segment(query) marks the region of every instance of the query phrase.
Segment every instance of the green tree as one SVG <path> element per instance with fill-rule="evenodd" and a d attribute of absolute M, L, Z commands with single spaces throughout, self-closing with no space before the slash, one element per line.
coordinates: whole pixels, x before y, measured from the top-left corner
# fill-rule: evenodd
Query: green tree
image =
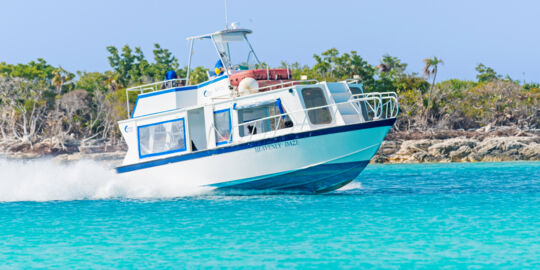
<path fill-rule="evenodd" d="M 381 92 L 394 91 L 396 90 L 396 85 L 397 81 L 401 79 L 406 77 L 405 70 L 408 64 L 400 62 L 402 61 L 399 58 L 390 56 L 391 55 L 385 54 L 381 60 L 380 64 L 375 67 L 378 73 L 378 78 L 375 82 L 375 91 Z"/>
<path fill-rule="evenodd" d="M 371 65 L 354 51 L 351 51 L 351 59 L 350 64 L 351 68 L 351 72 L 349 75 L 350 79 L 356 75 L 359 77 L 359 81 L 364 85 L 364 87 L 367 91 L 374 90 L 375 86 L 375 78 L 374 80 L 375 71 L 374 67 Z"/>
<path fill-rule="evenodd" d="M 146 60 L 143 52 L 140 47 L 135 47 L 135 52 L 133 55 L 134 60 L 132 67 L 128 72 L 130 77 L 130 83 L 134 83 L 138 84 L 151 82 L 150 81 L 153 76 L 153 74 L 150 63 Z"/>
<path fill-rule="evenodd" d="M 320 80 L 333 81 L 342 80 L 358 76 L 360 82 L 369 90 L 373 90 L 375 85 L 374 75 L 376 70 L 354 50 L 349 53 L 345 53 L 340 56 L 338 50 L 334 48 L 324 52 L 320 56 L 316 54 L 313 56 L 317 63 L 316 63 L 311 70 L 312 76 Z M 306 68 L 305 71 L 309 71 Z"/>
<path fill-rule="evenodd" d="M 400 59 L 398 57 L 394 57 L 387 54 L 385 54 L 381 60 L 381 63 L 376 67 L 380 74 L 381 73 L 388 74 L 391 76 L 389 77 L 397 78 L 405 76 L 405 71 L 407 67 L 407 63 L 402 63 Z"/>
<path fill-rule="evenodd" d="M 53 72 L 53 76 L 51 80 L 52 85 L 55 87 L 57 95 L 58 94 L 60 94 L 65 83 L 70 81 L 76 76 L 72 73 L 68 72 L 61 67 L 59 67 Z"/>
<path fill-rule="evenodd" d="M 435 57 L 431 58 L 428 58 L 424 59 L 425 67 L 424 65 L 423 74 L 426 78 L 432 78 L 432 82 L 430 88 L 429 95 L 426 108 L 429 108 L 429 104 L 431 101 L 433 88 L 435 84 L 436 78 L 438 71 L 438 66 L 444 63 L 442 59 Z M 426 115 L 427 113 L 428 109 L 427 111 L 426 109 Z"/>
<path fill-rule="evenodd" d="M 122 49 L 122 53 L 120 54 L 117 48 L 113 46 L 108 46 L 107 49 L 110 54 L 111 54 L 108 58 L 110 66 L 118 75 L 118 83 L 123 87 L 128 86 L 131 80 L 131 76 L 130 72 L 134 65 L 135 57 L 132 53 L 132 49 L 128 46 L 130 45 L 125 45 Z"/>
<path fill-rule="evenodd" d="M 111 67 L 118 76 L 114 80 L 118 87 L 126 87 L 134 84 L 149 83 L 153 81 L 159 81 L 163 80 L 166 72 L 170 70 L 174 70 L 178 73 L 184 73 L 179 68 L 178 59 L 167 49 L 162 48 L 157 42 L 153 51 L 154 60 L 153 64 L 146 60 L 143 52 L 140 47 L 135 47 L 134 51 L 127 45 L 123 46 L 121 55 L 116 47 L 112 46 L 107 47 L 107 49 L 110 54 L 108 57 L 109 63 Z M 111 84 L 113 80 L 111 77 Z M 117 87 L 111 87 L 115 89 Z"/>
<path fill-rule="evenodd" d="M 313 68 L 314 71 L 317 72 L 320 77 L 325 77 L 329 76 L 333 69 L 332 65 L 339 52 L 337 49 L 333 48 L 322 53 L 321 56 L 314 54 L 313 56 L 316 61 L 316 63 Z"/>
<path fill-rule="evenodd" d="M 540 92 L 540 83 L 526 83 L 523 85 L 523 89 L 524 91 L 533 92 Z"/>
<path fill-rule="evenodd" d="M 76 88 L 80 89 L 84 89 L 86 91 L 90 93 L 94 93 L 96 91 L 107 92 L 108 88 L 107 83 L 107 75 L 99 72 L 88 72 L 78 71 L 77 73 L 78 79 L 76 83 Z"/>
<path fill-rule="evenodd" d="M 37 61 L 32 61 L 27 64 L 20 64 L 14 65 L 3 62 L 0 63 L 0 76 L 8 76 L 27 79 L 32 80 L 36 79 L 43 80 L 50 80 L 53 78 L 55 70 L 58 69 L 53 66 L 48 64 L 44 59 L 38 57 Z"/>
<path fill-rule="evenodd" d="M 494 69 L 490 67 L 483 65 L 485 64 L 479 63 L 475 69 L 478 73 L 476 77 L 479 83 L 480 82 L 488 82 L 496 80 L 502 78 L 502 76 L 496 73 Z"/>
<path fill-rule="evenodd" d="M 179 66 L 178 59 L 174 56 L 172 54 L 168 49 L 161 48 L 161 46 L 158 43 L 154 44 L 154 48 L 153 52 L 154 56 L 153 73 L 154 79 L 158 81 L 164 80 L 166 72 L 170 70 L 177 71 Z"/>
<path fill-rule="evenodd" d="M 110 91 L 115 91 L 119 89 L 120 88 L 119 83 L 119 74 L 116 72 L 110 71 L 106 71 L 105 73 L 106 79 L 106 83 L 108 86 Z"/>
<path fill-rule="evenodd" d="M 208 78 L 207 71 L 209 70 L 201 66 L 199 66 L 190 71 L 190 79 L 189 81 L 190 85 L 201 83 L 208 80 Z"/>
<path fill-rule="evenodd" d="M 421 93 L 421 95 L 426 93 L 430 86 L 430 85 L 425 79 L 421 77 L 412 76 L 408 76 L 396 80 L 393 85 L 396 91 L 400 93 L 405 91 L 416 90 Z"/>

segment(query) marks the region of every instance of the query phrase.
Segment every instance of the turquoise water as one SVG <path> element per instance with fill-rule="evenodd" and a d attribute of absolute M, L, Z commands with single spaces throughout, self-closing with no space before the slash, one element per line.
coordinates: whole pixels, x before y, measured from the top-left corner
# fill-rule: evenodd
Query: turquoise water
<path fill-rule="evenodd" d="M 127 190 L 102 196 L 100 200 L 84 199 L 94 196 L 84 188 L 68 195 L 60 193 L 70 191 L 44 185 L 39 190 L 50 190 L 31 201 L 17 201 L 13 194 L 23 194 L 30 180 L 24 178 L 26 184 L 10 186 L 5 174 L 0 182 L 0 200 L 9 202 L 0 203 L 0 268 L 197 268 L 201 267 L 292 268 L 427 268 L 440 267 L 540 268 L 540 162 L 447 164 L 433 165 L 370 165 L 350 187 L 325 195 L 220 195 L 204 193 L 174 198 L 132 199 Z M 62 199 L 80 196 L 84 200 L 47 201 L 42 198 L 55 197 Z M 21 198 L 32 200 L 32 194 L 24 194 Z M 18 164 L 21 168 L 42 165 Z M 85 179 L 80 185 L 91 185 Z M 67 180 L 54 183 L 66 184 Z"/>

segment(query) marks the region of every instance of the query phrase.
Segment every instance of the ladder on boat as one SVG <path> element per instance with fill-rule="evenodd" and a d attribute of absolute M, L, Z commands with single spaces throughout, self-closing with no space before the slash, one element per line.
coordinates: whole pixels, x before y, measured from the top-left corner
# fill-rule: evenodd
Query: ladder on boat
<path fill-rule="evenodd" d="M 353 95 L 349 86 L 346 82 L 325 82 L 326 87 L 330 93 L 333 100 L 337 105 L 337 108 L 343 119 L 346 124 L 353 123 L 363 122 L 367 121 L 367 114 L 362 106 L 360 106 L 360 110 L 356 108 L 354 107 L 359 105 L 357 104 L 348 102 Z M 361 113 L 359 115 L 359 110 Z"/>

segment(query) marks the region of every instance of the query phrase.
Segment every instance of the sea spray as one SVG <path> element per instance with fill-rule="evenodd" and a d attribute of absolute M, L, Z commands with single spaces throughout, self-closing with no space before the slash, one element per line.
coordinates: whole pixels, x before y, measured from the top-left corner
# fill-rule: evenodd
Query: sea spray
<path fill-rule="evenodd" d="M 342 187 L 337 190 L 338 192 L 341 191 L 348 191 L 353 190 L 362 189 L 362 183 L 358 181 L 354 181 Z"/>
<path fill-rule="evenodd" d="M 162 199 L 198 195 L 211 190 L 211 188 L 203 188 L 188 184 L 189 175 L 185 174 L 176 182 L 164 181 L 156 177 L 152 179 L 140 179 L 119 175 L 105 164 L 94 161 L 87 160 L 65 163 L 50 159 L 30 160 L 12 160 L 0 159 L 0 202 L 26 201 L 83 200 L 88 199 L 92 200 L 99 199 Z"/>

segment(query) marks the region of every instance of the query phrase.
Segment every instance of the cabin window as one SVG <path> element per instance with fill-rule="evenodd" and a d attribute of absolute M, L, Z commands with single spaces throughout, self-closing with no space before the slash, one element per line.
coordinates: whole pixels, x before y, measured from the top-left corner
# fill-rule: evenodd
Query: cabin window
<path fill-rule="evenodd" d="M 314 108 L 324 106 L 328 105 L 327 104 L 324 94 L 321 88 L 317 87 L 311 87 L 302 89 L 302 95 L 306 109 Z M 332 117 L 328 107 L 323 107 L 325 108 L 312 109 L 308 111 L 308 115 L 311 123 L 314 124 L 327 124 L 332 122 Z"/>
<path fill-rule="evenodd" d="M 193 109 L 188 111 L 188 129 L 192 151 L 198 151 L 207 149 L 206 127 L 205 122 L 205 117 L 204 108 Z"/>
<path fill-rule="evenodd" d="M 369 114 L 367 108 L 366 101 L 361 101 L 356 105 L 358 105 L 361 111 L 364 121 L 370 120 L 369 119 Z M 351 93 L 353 96 L 363 94 L 363 92 L 361 88 L 356 86 L 349 86 Z M 356 96 L 355 99 L 358 99 L 362 97 L 363 96 Z"/>
<path fill-rule="evenodd" d="M 184 128 L 185 130 L 184 118 L 152 124 L 141 126 L 138 127 L 139 150 L 139 156 L 140 158 L 166 154 L 183 151 L 186 151 L 185 133 Z"/>
<path fill-rule="evenodd" d="M 231 133 L 231 126 L 230 109 L 224 109 L 226 110 L 222 110 L 214 112 L 214 123 L 215 129 L 216 143 L 217 145 L 226 144 L 230 142 L 232 138 Z"/>
<path fill-rule="evenodd" d="M 263 133 L 280 129 L 292 127 L 293 123 L 283 107 L 279 98 L 278 100 L 272 101 L 265 104 L 247 108 L 238 109 L 239 131 L 241 137 Z"/>
<path fill-rule="evenodd" d="M 356 95 L 361 94 L 363 93 L 361 89 L 359 87 L 353 86 L 351 86 L 349 87 L 352 95 Z"/>

